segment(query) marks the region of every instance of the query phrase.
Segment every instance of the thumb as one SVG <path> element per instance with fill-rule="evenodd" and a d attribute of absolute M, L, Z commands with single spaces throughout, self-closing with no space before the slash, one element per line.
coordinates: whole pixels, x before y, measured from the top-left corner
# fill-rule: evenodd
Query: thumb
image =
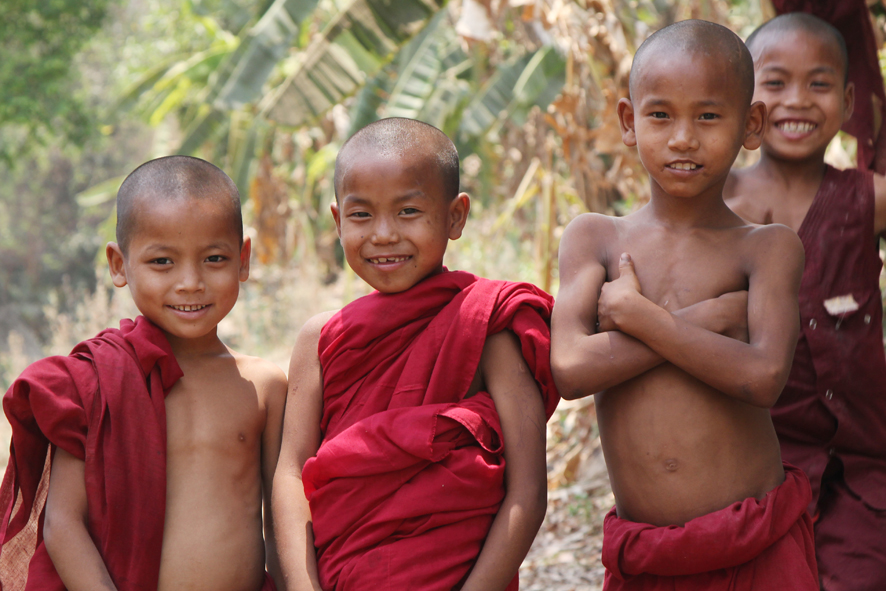
<path fill-rule="evenodd" d="M 634 265 L 630 255 L 627 253 L 622 253 L 619 260 L 619 269 L 620 277 L 624 277 L 628 275 L 635 275 Z"/>

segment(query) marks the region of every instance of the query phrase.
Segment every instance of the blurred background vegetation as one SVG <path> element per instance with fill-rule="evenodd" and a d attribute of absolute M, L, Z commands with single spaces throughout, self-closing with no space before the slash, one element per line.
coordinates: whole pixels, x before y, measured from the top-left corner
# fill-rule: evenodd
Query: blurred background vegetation
<path fill-rule="evenodd" d="M 487 276 L 531 281 L 556 294 L 558 239 L 568 221 L 585 210 L 621 214 L 646 201 L 649 187 L 635 152 L 623 147 L 614 114 L 616 101 L 627 93 L 627 77 L 634 48 L 651 32 L 673 21 L 693 17 L 724 23 L 744 36 L 773 12 L 765 0 L 167 0 L 4 0 L 0 7 L 4 59 L 0 64 L 0 385 L 4 390 L 25 364 L 46 354 L 65 353 L 74 343 L 135 312 L 125 294 L 115 294 L 105 272 L 103 246 L 113 238 L 115 192 L 126 173 L 148 158 L 174 153 L 196 154 L 221 166 L 240 186 L 248 232 L 255 242 L 255 267 L 240 304 L 221 330 L 233 346 L 284 364 L 296 331 L 310 314 L 342 305 L 367 290 L 344 266 L 328 207 L 333 197 L 331 181 L 335 156 L 344 139 L 371 120 L 391 116 L 414 117 L 438 126 L 455 140 L 462 159 L 462 185 L 475 201 L 467 236 L 451 246 L 447 264 Z M 845 167 L 853 163 L 851 137 L 834 143 L 829 158 Z M 880 22 L 885 12 L 879 0 L 869 3 Z"/>
<path fill-rule="evenodd" d="M 703 17 L 746 31 L 764 18 L 760 0 L 451 0 L 91 0 L 4 0 L 0 6 L 0 32 L 5 54 L 0 66 L 0 388 L 4 389 L 28 362 L 48 354 L 64 353 L 79 340 L 134 312 L 125 294 L 115 295 L 104 268 L 103 247 L 113 237 L 115 192 L 126 173 L 148 158 L 174 153 L 196 154 L 221 166 L 240 186 L 248 229 L 255 243 L 255 272 L 223 334 L 236 347 L 284 362 L 296 331 L 311 313 L 340 306 L 366 290 L 344 267 L 328 209 L 335 154 L 344 139 L 367 122 L 386 116 L 415 117 L 440 127 L 456 141 L 463 162 L 463 188 L 474 197 L 474 216 L 465 238 L 453 246 L 447 264 L 489 276 L 528 280 L 556 292 L 556 244 L 565 224 L 582 210 L 625 212 L 646 197 L 646 183 L 635 154 L 622 146 L 613 114 L 615 101 L 625 93 L 632 51 L 651 31 L 680 18 Z"/>
<path fill-rule="evenodd" d="M 456 141 L 463 162 L 463 188 L 474 197 L 474 215 L 465 238 L 453 245 L 447 264 L 483 275 L 531 281 L 556 292 L 556 246 L 564 225 L 582 211 L 624 212 L 646 199 L 647 185 L 635 154 L 622 145 L 613 113 L 616 100 L 625 94 L 631 55 L 639 42 L 660 26 L 688 17 L 708 18 L 747 33 L 768 9 L 757 0 L 329 0 L 41 0 L 4 0 L 0 6 L 0 32 L 5 54 L 0 66 L 0 388 L 5 389 L 27 363 L 47 354 L 66 353 L 74 343 L 134 312 L 126 294 L 115 294 L 105 272 L 103 246 L 114 237 L 114 195 L 125 174 L 148 158 L 175 153 L 198 155 L 221 166 L 240 186 L 248 232 L 255 242 L 255 270 L 238 307 L 221 331 L 233 346 L 284 363 L 297 330 L 310 314 L 339 306 L 367 289 L 344 268 L 328 207 L 332 197 L 332 171 L 338 147 L 355 129 L 384 116 L 416 117 L 440 127 Z"/>
<path fill-rule="evenodd" d="M 773 13 L 768 0 L 89 0 L 4 0 L 0 5 L 0 40 L 5 51 L 0 66 L 0 388 L 3 392 L 28 363 L 48 354 L 66 354 L 76 342 L 137 313 L 125 291 L 114 291 L 105 268 L 104 245 L 114 237 L 114 195 L 125 174 L 147 159 L 178 152 L 200 156 L 221 166 L 240 186 L 247 230 L 254 243 L 253 271 L 232 314 L 219 326 L 223 338 L 240 351 L 269 357 L 284 368 L 297 331 L 310 315 L 342 305 L 368 290 L 344 265 L 330 214 L 333 165 L 338 148 L 353 131 L 375 119 L 392 116 L 414 117 L 441 127 L 456 143 L 462 160 L 462 185 L 473 197 L 472 217 L 464 237 L 450 246 L 446 264 L 489 277 L 531 281 L 556 294 L 558 240 L 566 224 L 582 211 L 624 214 L 648 199 L 648 184 L 635 152 L 623 146 L 615 117 L 615 102 L 627 93 L 627 77 L 634 50 L 650 32 L 680 19 L 703 18 L 727 25 L 744 37 Z M 551 509 L 523 572 L 524 589 L 558 589 L 546 569 L 570 588 L 595 588 L 602 578 L 598 548 L 602 514 L 612 505 L 596 434 L 592 398 L 563 405 L 549 425 L 549 473 Z M 841 135 L 829 149 L 828 160 L 842 168 L 854 165 L 854 140 Z M 869 0 L 881 47 L 886 13 L 882 0 Z"/>

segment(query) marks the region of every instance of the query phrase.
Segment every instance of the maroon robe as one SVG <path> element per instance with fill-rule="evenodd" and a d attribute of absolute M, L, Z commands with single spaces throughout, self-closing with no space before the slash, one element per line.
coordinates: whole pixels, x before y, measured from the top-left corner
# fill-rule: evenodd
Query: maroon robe
<path fill-rule="evenodd" d="M 122 320 L 119 330 L 111 328 L 76 346 L 70 355 L 47 358 L 30 365 L 13 384 L 3 399 L 3 407 L 12 428 L 11 454 L 0 492 L 0 591 L 61 591 L 65 589 L 46 551 L 41 533 L 52 449 L 59 448 L 84 461 L 88 509 L 87 528 L 117 588 L 121 591 L 157 591 L 166 504 L 166 430 L 165 397 L 182 374 L 163 331 L 141 316 L 134 321 Z M 266 575 L 263 590 L 273 591 L 273 581 Z"/>
<path fill-rule="evenodd" d="M 620 519 L 614 509 L 604 519 L 603 565 L 607 568 L 603 591 L 819 591 L 811 520 L 805 509 L 811 496 L 808 480 L 799 469 L 785 464 L 785 481 L 759 501 L 752 497 L 733 504 L 719 511 L 693 519 L 682 526 L 659 527 Z"/>
<path fill-rule="evenodd" d="M 886 589 L 886 355 L 883 348 L 882 303 L 878 280 L 882 265 L 873 231 L 874 197 L 872 173 L 853 170 L 841 171 L 828 167 L 818 192 L 798 232 L 807 256 L 800 291 L 801 330 L 788 383 L 771 413 L 785 460 L 802 468 L 809 477 L 813 493 L 808 511 L 819 518 L 815 525 L 822 579 L 846 579 L 845 587 L 835 582 L 826 589 Z M 829 312 L 825 303 L 841 296 L 855 302 L 857 309 L 836 314 Z"/>
<path fill-rule="evenodd" d="M 49 558 L 42 540 L 42 520 L 50 444 L 84 461 L 88 508 L 88 528 L 118 590 L 151 590 L 157 589 L 166 499 L 166 443 L 165 396 L 182 374 L 163 332 L 141 316 L 136 321 L 122 320 L 120 330 L 109 329 L 78 345 L 68 357 L 51 357 L 32 364 L 12 385 L 2 402 L 13 431 L 10 460 L 0 493 L 0 543 L 0 583 L 3 589 L 61 590 L 65 589 Z M 27 574 L 27 586 L 20 587 L 23 575 Z"/>
<path fill-rule="evenodd" d="M 491 396 L 484 392 L 465 398 L 476 372 L 487 336 L 508 329 L 518 336 L 526 363 L 539 385 L 549 417 L 558 401 L 550 370 L 549 320 L 553 298 L 531 285 L 481 279 L 464 272 L 442 272 L 399 294 L 373 293 L 346 306 L 324 326 L 318 347 L 323 377 L 323 441 L 315 457 L 306 462 L 302 476 L 310 503 L 321 584 L 325 590 L 410 589 L 450 591 L 470 573 L 505 494 L 503 445 L 499 419 Z M 517 576 L 508 589 L 517 589 Z"/>

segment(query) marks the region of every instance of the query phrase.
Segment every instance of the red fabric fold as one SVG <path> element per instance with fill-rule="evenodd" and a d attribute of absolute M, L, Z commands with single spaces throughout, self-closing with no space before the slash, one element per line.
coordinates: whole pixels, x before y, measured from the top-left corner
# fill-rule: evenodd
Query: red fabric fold
<path fill-rule="evenodd" d="M 717 591 L 817 591 L 819 587 L 814 550 L 812 523 L 805 509 L 811 498 L 811 489 L 803 471 L 785 463 L 785 481 L 760 500 L 749 498 L 716 512 L 693 519 L 682 526 L 659 527 L 620 519 L 613 508 L 604 520 L 603 564 L 607 568 L 604 589 L 611 591 L 627 590 L 648 591 L 669 589 Z"/>
<path fill-rule="evenodd" d="M 882 133 L 882 123 L 886 117 L 886 93 L 877 51 L 877 43 L 866 0 L 772 0 L 778 15 L 793 12 L 805 12 L 818 17 L 834 26 L 844 36 L 849 56 L 849 81 L 855 84 L 855 99 L 853 116 L 843 126 L 843 130 L 858 139 L 857 159 L 859 168 L 872 169 L 881 174 L 886 173 L 886 134 Z"/>
<path fill-rule="evenodd" d="M 504 463 L 500 422 L 491 397 L 485 392 L 465 398 L 476 371 L 487 336 L 508 328 L 518 336 L 524 356 L 540 387 L 549 417 L 558 401 L 549 365 L 550 343 L 548 323 L 554 299 L 531 285 L 481 279 L 465 272 L 443 272 L 400 294 L 371 294 L 344 308 L 327 323 L 320 336 L 319 351 L 324 383 L 323 442 L 316 456 L 306 462 L 302 476 L 310 503 L 322 586 L 329 590 L 385 588 L 450 591 L 468 576 L 504 496 Z M 517 589 L 516 577 L 510 588 Z"/>
<path fill-rule="evenodd" d="M 7 392 L 2 403 L 13 432 L 9 464 L 0 493 L 0 509 L 3 513 L 0 531 L 0 589 L 11 591 L 15 589 L 61 590 L 65 589 L 47 554 L 42 539 L 42 519 L 49 465 L 47 456 L 50 446 L 58 447 L 85 461 L 85 475 L 88 504 L 88 528 L 118 590 L 157 590 L 166 500 L 166 433 L 165 396 L 182 374 L 162 331 L 142 316 L 135 321 L 123 320 L 119 329 L 109 329 L 75 347 L 68 357 L 49 357 L 28 367 Z"/>

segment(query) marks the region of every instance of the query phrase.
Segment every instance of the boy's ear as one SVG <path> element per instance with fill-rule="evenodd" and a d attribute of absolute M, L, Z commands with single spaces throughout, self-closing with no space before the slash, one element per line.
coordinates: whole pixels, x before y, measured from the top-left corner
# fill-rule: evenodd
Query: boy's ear
<path fill-rule="evenodd" d="M 114 242 L 109 242 L 106 247 L 106 255 L 109 265 L 109 270 L 113 283 L 116 287 L 121 288 L 127 285 L 127 281 L 125 273 L 125 258 L 119 245 Z"/>
<path fill-rule="evenodd" d="M 844 117 L 843 121 L 845 122 L 850 119 L 854 111 L 854 102 L 855 86 L 853 82 L 848 82 L 844 91 Z"/>
<path fill-rule="evenodd" d="M 466 223 L 470 210 L 470 198 L 467 193 L 463 192 L 450 202 L 449 211 L 450 224 L 449 235 L 450 240 L 456 240 L 461 237 L 463 229 Z"/>
<path fill-rule="evenodd" d="M 637 145 L 635 128 L 634 111 L 633 106 L 630 100 L 626 98 L 619 99 L 617 107 L 617 114 L 624 144 L 629 147 L 633 147 Z"/>
<path fill-rule="evenodd" d="M 743 143 L 743 147 L 749 150 L 754 150 L 760 147 L 762 140 L 768 117 L 768 113 L 765 104 L 761 101 L 757 101 L 750 106 L 746 120 L 745 135 Z"/>
<path fill-rule="evenodd" d="M 239 281 L 244 282 L 249 278 L 251 249 L 251 239 L 249 236 L 245 236 L 241 247 L 240 256 Z"/>
<path fill-rule="evenodd" d="M 330 207 L 334 220 L 338 237 L 341 238 L 341 228 L 340 211 L 339 206 L 337 202 L 333 202 Z"/>

